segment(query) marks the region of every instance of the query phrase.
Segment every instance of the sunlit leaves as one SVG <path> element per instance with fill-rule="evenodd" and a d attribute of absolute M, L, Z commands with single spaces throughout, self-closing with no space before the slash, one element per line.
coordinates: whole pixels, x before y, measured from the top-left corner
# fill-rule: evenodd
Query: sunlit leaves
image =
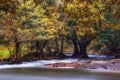
<path fill-rule="evenodd" d="M 57 8 L 66 6 L 65 5 L 65 0 L 55 0 L 56 9 Z"/>
<path fill-rule="evenodd" d="M 1 0 L 0 3 L 0 14 L 4 13 L 5 8 L 4 10 L 6 4 L 9 5 L 9 9 L 7 6 L 7 9 L 8 13 L 4 15 L 7 17 L 2 16 L 3 20 L 0 25 L 5 27 L 8 34 L 5 33 L 4 35 L 9 36 L 16 34 L 20 37 L 18 39 L 22 37 L 24 34 L 24 38 L 22 40 L 28 39 L 31 38 L 31 35 L 37 38 L 34 39 L 48 39 L 53 38 L 62 34 L 62 35 L 66 36 L 68 34 L 72 34 L 73 30 L 74 31 L 77 33 L 77 37 L 79 38 L 91 36 L 96 36 L 100 29 L 103 30 L 108 28 L 119 29 L 120 22 L 119 24 L 120 16 L 119 9 L 120 9 L 119 5 L 119 1 L 118 1 L 115 3 L 114 4 L 115 0 L 10 0 L 10 2 L 6 3 L 4 2 L 7 0 Z M 95 25 L 93 24 L 96 24 L 97 28 L 99 26 L 99 29 L 95 29 L 94 27 Z M 8 17 L 9 20 L 4 20 Z M 4 23 L 4 22 L 8 22 L 9 23 Z M 101 26 L 98 25 L 100 23 Z M 27 35 L 30 34 L 29 36 Z"/>

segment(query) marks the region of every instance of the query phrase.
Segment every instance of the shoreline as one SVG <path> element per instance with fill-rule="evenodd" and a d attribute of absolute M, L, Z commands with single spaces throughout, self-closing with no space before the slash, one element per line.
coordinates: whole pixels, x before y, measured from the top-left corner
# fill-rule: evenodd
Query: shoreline
<path fill-rule="evenodd" d="M 8 65 L 10 64 L 5 64 L 1 65 L 1 68 L 0 69 L 4 69 L 15 68 L 29 68 L 42 69 L 46 69 L 50 70 L 54 69 L 59 70 L 77 70 L 90 72 L 94 72 L 101 73 L 99 72 L 108 73 L 119 73 L 120 75 L 120 59 L 116 59 L 102 60 L 95 60 L 97 59 L 88 60 L 90 59 L 86 60 L 80 60 L 74 59 L 72 60 L 67 60 L 69 61 L 65 60 L 60 60 L 62 61 L 58 60 L 51 60 L 41 61 L 43 60 L 36 62 L 38 61 L 32 62 L 27 62 L 20 64 L 12 64 Z M 44 64 L 42 63 L 45 62 Z M 25 64 L 30 64 L 28 65 Z"/>
<path fill-rule="evenodd" d="M 110 60 L 105 60 L 107 61 L 101 60 L 90 60 L 82 62 L 81 61 L 73 62 L 69 63 L 61 62 L 50 64 L 46 64 L 45 66 L 49 68 L 60 69 L 78 69 L 87 71 L 92 72 L 97 72 L 112 73 L 120 73 L 120 59 L 114 59 Z"/>

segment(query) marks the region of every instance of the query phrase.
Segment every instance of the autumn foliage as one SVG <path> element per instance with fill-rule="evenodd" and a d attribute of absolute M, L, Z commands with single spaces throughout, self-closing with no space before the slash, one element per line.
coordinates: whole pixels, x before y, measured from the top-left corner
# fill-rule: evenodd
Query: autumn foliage
<path fill-rule="evenodd" d="M 110 49 L 112 49 L 117 50 L 119 46 L 120 34 L 118 34 L 120 31 L 120 1 L 118 0 L 0 0 L 0 40 L 1 42 L 5 42 L 5 41 L 9 43 L 11 42 L 15 44 L 16 49 L 15 50 L 16 54 L 20 54 L 20 53 L 19 49 L 23 42 L 24 43 L 29 42 L 27 43 L 35 42 L 36 44 L 36 53 L 38 54 L 42 54 L 43 57 L 44 55 L 44 48 L 49 47 L 51 47 L 47 45 L 51 44 L 51 41 L 53 41 L 55 46 L 54 47 L 55 51 L 59 51 L 54 54 L 59 53 L 59 57 L 64 55 L 63 51 L 64 47 L 64 40 L 66 39 L 71 40 L 74 46 L 74 52 L 72 57 L 77 57 L 77 56 L 85 58 L 88 58 L 87 52 L 87 48 L 94 39 L 99 39 L 98 42 L 102 42 L 102 44 L 104 44 Z M 114 49 L 113 47 L 111 48 L 110 43 L 111 45 L 115 45 Z M 111 51 L 115 53 L 117 52 L 115 51 Z M 16 55 L 16 57 L 21 57 L 17 55 Z M 117 41 L 117 43 L 114 42 Z"/>

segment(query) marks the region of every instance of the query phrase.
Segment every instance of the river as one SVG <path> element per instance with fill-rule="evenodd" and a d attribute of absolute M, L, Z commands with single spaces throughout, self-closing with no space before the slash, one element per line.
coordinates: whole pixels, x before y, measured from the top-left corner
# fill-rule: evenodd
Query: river
<path fill-rule="evenodd" d="M 49 68 L 45 68 L 44 65 L 45 64 L 60 62 L 75 62 L 79 60 L 77 59 L 65 59 L 61 60 L 42 60 L 30 62 L 24 62 L 21 64 L 7 65 L 9 64 L 4 65 L 0 65 L 0 80 L 120 80 L 120 74 L 118 73 L 108 73 L 106 72 L 107 73 L 97 72 L 91 72 L 83 70 L 76 69 L 66 68 L 55 69 L 55 68 L 53 69 Z"/>

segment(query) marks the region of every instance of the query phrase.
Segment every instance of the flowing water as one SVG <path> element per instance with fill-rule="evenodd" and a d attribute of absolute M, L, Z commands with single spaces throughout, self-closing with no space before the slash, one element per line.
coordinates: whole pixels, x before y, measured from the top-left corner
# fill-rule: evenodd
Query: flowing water
<path fill-rule="evenodd" d="M 44 67 L 44 64 L 47 64 L 59 62 L 65 62 L 69 63 L 70 62 L 75 62 L 79 60 L 77 59 L 64 59 L 62 60 L 44 60 L 29 62 L 23 62 L 22 64 L 6 65 L 8 64 L 4 65 L 0 65 L 0 80 L 120 80 L 120 74 L 118 73 L 109 73 L 95 72 L 91 72 L 83 70 L 76 69 L 66 68 L 55 69 L 47 68 Z M 104 57 L 103 55 L 102 59 Z"/>

